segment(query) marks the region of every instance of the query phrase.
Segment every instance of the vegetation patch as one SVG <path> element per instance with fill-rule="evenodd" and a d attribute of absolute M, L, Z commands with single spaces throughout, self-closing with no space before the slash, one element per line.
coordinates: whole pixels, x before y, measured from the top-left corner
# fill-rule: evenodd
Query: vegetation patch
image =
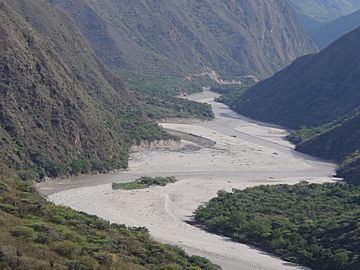
<path fill-rule="evenodd" d="M 174 183 L 177 181 L 175 177 L 148 177 L 144 176 L 132 182 L 120 183 L 113 183 L 112 185 L 112 189 L 115 190 L 120 190 L 118 189 L 126 190 L 130 190 L 143 189 L 148 188 L 152 186 L 165 186 L 170 183 Z"/>
<path fill-rule="evenodd" d="M 339 176 L 344 178 L 348 183 L 355 185 L 360 185 L 360 151 L 357 151 L 347 156 L 341 163 L 339 168 L 337 172 Z"/>
<path fill-rule="evenodd" d="M 49 270 L 53 269 L 62 270 L 116 270 L 121 269 L 125 270 L 164 269 L 173 270 L 177 269 L 194 270 L 219 270 L 219 268 L 207 260 L 196 256 L 189 256 L 181 249 L 153 241 L 146 228 L 129 228 L 122 225 L 113 224 L 100 218 L 49 203 L 40 195 L 35 192 L 31 184 L 17 178 L 15 173 L 0 165 L 0 183 L 4 183 L 5 188 L 1 189 L 0 204 L 0 269 L 33 270 Z"/>
<path fill-rule="evenodd" d="M 359 110 L 355 110 L 345 117 L 342 117 L 336 120 L 318 127 L 309 128 L 305 128 L 292 132 L 288 137 L 289 140 L 296 144 L 296 149 L 305 153 L 341 163 L 338 173 L 339 176 L 344 178 L 344 180 L 351 184 L 360 184 L 360 156 L 359 152 L 360 146 L 360 114 Z"/>
<path fill-rule="evenodd" d="M 340 184 L 328 184 L 320 185 L 303 182 L 294 186 L 287 185 L 261 186 L 244 190 L 235 190 L 230 193 L 220 191 L 217 198 L 212 199 L 207 205 L 198 208 L 195 213 L 195 218 L 198 223 L 204 225 L 208 230 L 225 235 L 237 241 L 252 244 L 277 255 L 285 260 L 306 265 L 319 270 L 343 269 L 350 270 L 360 269 L 360 250 L 359 246 L 360 240 L 360 187 Z"/>

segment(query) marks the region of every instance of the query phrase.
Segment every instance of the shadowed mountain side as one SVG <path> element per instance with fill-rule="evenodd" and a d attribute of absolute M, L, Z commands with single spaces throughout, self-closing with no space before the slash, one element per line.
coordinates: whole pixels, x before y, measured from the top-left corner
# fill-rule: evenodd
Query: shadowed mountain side
<path fill-rule="evenodd" d="M 348 15 L 340 18 L 329 23 L 324 25 L 310 35 L 315 42 L 319 48 L 323 49 L 342 36 L 354 30 L 360 26 L 360 10 Z"/>
<path fill-rule="evenodd" d="M 360 9 L 360 1 L 358 0 L 297 0 L 289 0 L 292 4 L 298 13 L 303 14 L 316 20 L 322 22 L 329 22 L 338 18 L 352 13 L 359 9 Z"/>
<path fill-rule="evenodd" d="M 320 53 L 303 57 L 297 60 L 291 65 L 269 79 L 263 81 L 251 88 L 243 95 L 231 102 L 233 107 L 239 112 L 248 116 L 265 121 L 273 122 L 282 125 L 293 128 L 299 128 L 302 126 L 316 126 L 332 121 L 349 113 L 360 105 L 360 95 L 359 86 L 360 70 L 359 66 L 360 54 L 360 28 L 338 40 Z"/>

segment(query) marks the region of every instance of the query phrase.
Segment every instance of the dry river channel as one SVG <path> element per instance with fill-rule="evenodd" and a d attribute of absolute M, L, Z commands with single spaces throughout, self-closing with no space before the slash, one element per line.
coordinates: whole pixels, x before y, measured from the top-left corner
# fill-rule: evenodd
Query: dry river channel
<path fill-rule="evenodd" d="M 265 184 L 276 184 L 280 183 L 293 184 L 303 180 L 319 183 L 333 181 L 335 165 L 296 152 L 293 147 L 285 138 L 287 131 L 282 128 L 254 121 L 238 115 L 223 104 L 213 101 L 217 94 L 207 91 L 198 94 L 190 95 L 190 99 L 211 104 L 216 117 L 213 121 L 185 123 L 161 123 L 163 127 L 183 138 L 177 149 L 159 150 L 149 149 L 132 153 L 128 170 L 114 172 L 104 175 L 91 175 L 45 182 L 37 185 L 38 190 L 54 203 L 99 216 L 112 222 L 133 226 L 143 226 L 148 228 L 153 238 L 162 242 L 180 246 L 190 254 L 206 257 L 226 270 L 270 270 L 307 269 L 300 266 L 289 263 L 248 245 L 236 243 L 224 237 L 209 233 L 189 224 L 192 219 L 194 210 L 200 205 L 205 203 L 215 196 L 220 189 L 228 191 Z M 154 187 L 137 191 L 112 190 L 111 183 L 133 180 L 143 175 L 150 176 L 175 176 L 178 181 L 165 187 Z"/>

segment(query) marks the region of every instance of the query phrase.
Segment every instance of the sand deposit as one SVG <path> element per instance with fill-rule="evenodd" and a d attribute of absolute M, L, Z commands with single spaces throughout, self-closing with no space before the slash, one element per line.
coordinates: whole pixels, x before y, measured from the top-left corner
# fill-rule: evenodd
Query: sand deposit
<path fill-rule="evenodd" d="M 292 145 L 283 139 L 288 132 L 280 128 L 259 123 L 237 115 L 224 105 L 214 102 L 215 93 L 205 92 L 190 97 L 195 100 L 200 100 L 212 104 L 216 117 L 215 121 L 183 124 L 179 123 L 163 123 L 163 127 L 185 135 L 179 150 L 144 150 L 132 154 L 128 170 L 116 172 L 106 175 L 85 176 L 39 184 L 38 189 L 49 197 L 50 201 L 99 216 L 110 221 L 131 226 L 146 226 L 156 240 L 180 246 L 189 253 L 206 257 L 227 270 L 243 269 L 248 270 L 261 270 L 304 269 L 246 245 L 235 243 L 223 237 L 211 234 L 189 224 L 195 209 L 215 196 L 219 190 L 229 190 L 264 184 L 289 183 L 293 184 L 303 180 L 319 183 L 331 181 L 335 166 L 295 152 Z M 143 175 L 150 176 L 176 176 L 179 181 L 164 187 L 155 187 L 143 190 L 131 191 L 111 190 L 111 182 L 131 180 Z M 196 137 L 201 137 L 207 139 L 197 142 Z"/>

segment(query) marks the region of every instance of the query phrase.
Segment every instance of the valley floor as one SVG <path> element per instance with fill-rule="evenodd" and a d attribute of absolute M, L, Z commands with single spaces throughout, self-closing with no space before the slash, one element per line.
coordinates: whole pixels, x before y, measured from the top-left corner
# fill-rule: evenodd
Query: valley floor
<path fill-rule="evenodd" d="M 233 242 L 226 238 L 206 232 L 189 224 L 195 209 L 215 196 L 219 190 L 230 191 L 234 188 L 239 189 L 264 184 L 276 184 L 280 183 L 293 184 L 303 180 L 319 183 L 335 180 L 331 177 L 335 172 L 335 165 L 318 160 L 294 151 L 293 146 L 283 138 L 288 134 L 285 130 L 253 121 L 240 116 L 221 103 L 213 102 L 217 94 L 205 91 L 199 94 L 191 95 L 191 99 L 210 103 L 216 115 L 215 121 L 185 124 L 173 123 L 161 124 L 167 129 L 175 130 L 179 134 L 191 134 L 195 136 L 184 136 L 181 149 L 172 151 L 144 151 L 133 154 L 127 171 L 120 171 L 105 175 L 82 176 L 76 178 L 40 183 L 37 187 L 40 192 L 48 196 L 50 201 L 99 216 L 110 221 L 131 226 L 143 226 L 148 228 L 155 239 L 182 247 L 189 253 L 206 257 L 226 270 L 268 270 L 305 269 L 299 266 L 288 263 L 250 246 Z M 179 181 L 164 187 L 155 187 L 137 191 L 112 190 L 111 183 L 132 180 L 144 175 L 149 176 L 175 176 Z M 197 136 L 209 139 L 204 141 L 190 138 Z"/>

